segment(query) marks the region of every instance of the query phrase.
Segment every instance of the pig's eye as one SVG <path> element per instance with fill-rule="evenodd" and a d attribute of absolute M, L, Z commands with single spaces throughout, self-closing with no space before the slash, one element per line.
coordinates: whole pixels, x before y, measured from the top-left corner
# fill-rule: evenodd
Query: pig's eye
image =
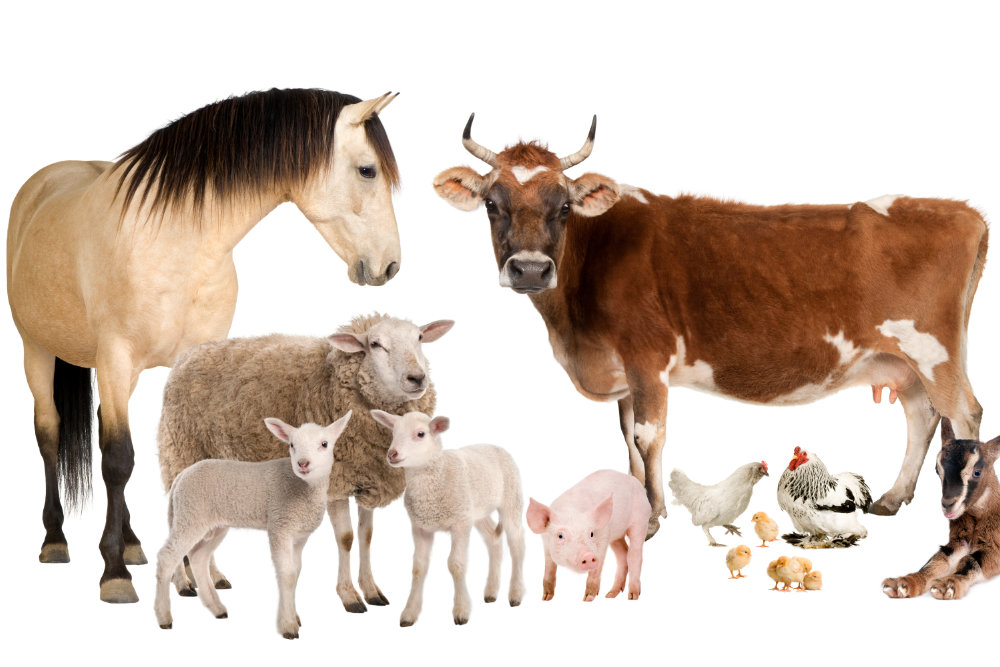
<path fill-rule="evenodd" d="M 560 532 L 560 533 L 557 534 L 557 538 L 561 540 L 564 539 L 564 534 Z"/>
<path fill-rule="evenodd" d="M 594 533 L 595 532 L 591 531 L 590 536 L 592 538 L 594 537 Z"/>

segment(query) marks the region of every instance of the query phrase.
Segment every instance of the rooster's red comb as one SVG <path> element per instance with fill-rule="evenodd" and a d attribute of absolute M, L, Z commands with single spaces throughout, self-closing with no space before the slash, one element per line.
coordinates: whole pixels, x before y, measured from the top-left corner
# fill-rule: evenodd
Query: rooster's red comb
<path fill-rule="evenodd" d="M 796 446 L 794 450 L 794 454 L 797 455 L 800 453 L 801 449 L 799 446 Z"/>

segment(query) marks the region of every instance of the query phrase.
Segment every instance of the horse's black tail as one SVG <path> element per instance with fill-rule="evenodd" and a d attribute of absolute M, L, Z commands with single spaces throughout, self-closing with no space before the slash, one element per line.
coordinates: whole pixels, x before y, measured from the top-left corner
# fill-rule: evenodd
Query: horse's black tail
<path fill-rule="evenodd" d="M 65 504 L 69 510 L 79 509 L 90 498 L 92 487 L 93 373 L 91 369 L 74 366 L 56 357 L 54 376 L 54 402 L 60 418 L 58 457 L 58 471 Z"/>

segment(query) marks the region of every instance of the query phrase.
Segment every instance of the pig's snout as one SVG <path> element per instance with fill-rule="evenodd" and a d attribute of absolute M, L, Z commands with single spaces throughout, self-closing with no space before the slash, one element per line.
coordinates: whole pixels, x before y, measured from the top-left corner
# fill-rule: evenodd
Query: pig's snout
<path fill-rule="evenodd" d="M 577 560 L 577 564 L 580 569 L 584 571 L 594 570 L 597 566 L 597 558 L 593 553 L 588 551 L 589 552 L 584 552 L 578 555 Z"/>

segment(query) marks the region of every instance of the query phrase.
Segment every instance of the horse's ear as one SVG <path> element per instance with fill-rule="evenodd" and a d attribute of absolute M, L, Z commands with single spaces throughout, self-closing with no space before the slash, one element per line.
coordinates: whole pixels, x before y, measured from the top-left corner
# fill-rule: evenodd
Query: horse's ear
<path fill-rule="evenodd" d="M 340 113 L 345 121 L 354 125 L 359 125 L 363 123 L 371 117 L 376 115 L 390 103 L 398 94 L 388 93 L 376 98 L 344 106 Z"/>

